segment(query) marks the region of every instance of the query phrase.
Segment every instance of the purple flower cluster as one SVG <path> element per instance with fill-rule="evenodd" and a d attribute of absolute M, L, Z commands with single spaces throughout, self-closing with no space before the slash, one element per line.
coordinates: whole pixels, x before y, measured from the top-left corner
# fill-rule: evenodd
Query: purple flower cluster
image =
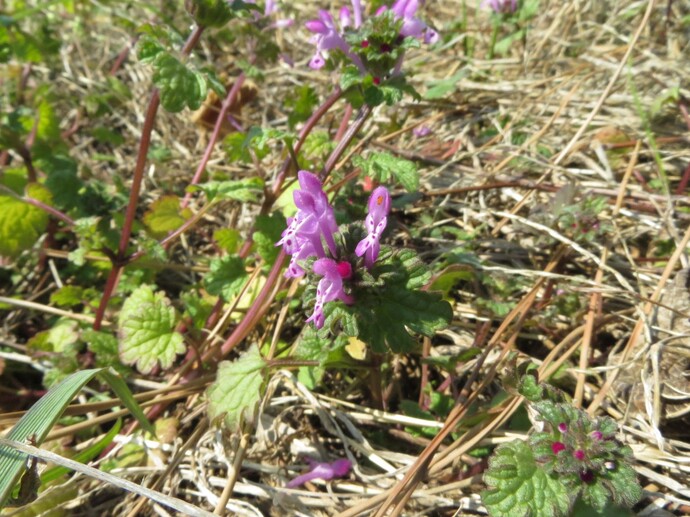
<path fill-rule="evenodd" d="M 288 227 L 282 234 L 282 239 L 275 245 L 282 245 L 286 253 L 293 256 L 285 276 L 296 278 L 304 275 L 304 271 L 297 262 L 313 256 L 320 258 L 327 258 L 322 241 L 322 236 L 325 241 L 332 256 L 335 256 L 337 251 L 334 236 L 338 230 L 333 209 L 329 203 L 320 181 L 316 176 L 307 171 L 298 171 L 298 179 L 301 189 L 294 192 L 293 197 L 298 210 L 294 218 L 288 219 Z"/>
<path fill-rule="evenodd" d="M 494 12 L 499 14 L 504 13 L 513 13 L 517 10 L 518 4 L 517 0 L 483 0 L 481 6 L 483 8 L 491 8 Z"/>
<path fill-rule="evenodd" d="M 293 198 L 298 209 L 295 218 L 288 218 L 288 226 L 283 232 L 276 245 L 282 245 L 285 252 L 292 257 L 285 275 L 290 278 L 302 277 L 306 273 L 299 263 L 311 257 L 317 258 L 313 265 L 313 273 L 322 277 L 318 284 L 314 312 L 306 322 L 313 322 L 316 328 L 321 328 L 324 323 L 323 307 L 328 301 L 340 300 L 348 304 L 354 303 L 354 298 L 345 291 L 344 281 L 352 278 L 352 265 L 348 260 L 337 261 L 338 252 L 335 241 L 335 235 L 338 230 L 333 209 L 329 203 L 320 181 L 314 174 L 304 170 L 298 172 L 299 189 L 294 191 Z M 378 256 L 380 249 L 380 238 L 387 225 L 387 216 L 390 209 L 390 195 L 385 187 L 378 187 L 372 194 L 368 204 L 369 212 L 365 220 L 365 226 L 369 234 L 357 244 L 355 254 L 359 257 L 364 256 L 364 264 L 370 270 Z"/>
<path fill-rule="evenodd" d="M 329 55 L 329 51 L 340 50 L 355 64 L 362 74 L 367 74 L 366 67 L 362 60 L 356 53 L 356 49 L 352 49 L 346 40 L 345 35 L 347 31 L 356 31 L 363 25 L 363 8 L 360 0 L 351 0 L 352 6 L 352 11 L 347 7 L 342 7 L 339 12 L 339 25 L 336 24 L 331 14 L 325 10 L 319 11 L 318 18 L 307 22 L 305 27 L 314 34 L 309 41 L 317 47 L 315 53 L 310 61 L 309 66 L 314 69 L 319 69 L 324 66 Z M 396 19 L 402 19 L 402 24 L 399 35 L 403 38 L 408 37 L 421 38 L 426 43 L 435 43 L 438 39 L 438 33 L 426 25 L 423 21 L 416 17 L 416 13 L 424 0 L 396 0 L 390 9 Z M 376 11 L 375 16 L 381 16 L 388 10 L 388 6 L 383 6 Z"/>

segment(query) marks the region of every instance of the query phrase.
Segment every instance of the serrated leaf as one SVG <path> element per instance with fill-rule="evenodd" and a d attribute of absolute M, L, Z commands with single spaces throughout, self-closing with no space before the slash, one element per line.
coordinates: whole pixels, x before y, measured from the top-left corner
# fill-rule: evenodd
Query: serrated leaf
<path fill-rule="evenodd" d="M 53 387 L 31 407 L 7 435 L 8 439 L 20 442 L 32 441 L 36 446 L 40 446 L 69 403 L 80 390 L 98 374 L 108 382 L 127 408 L 131 411 L 143 427 L 153 433 L 153 429 L 122 379 L 108 372 L 104 369 L 90 369 L 76 372 Z M 0 508 L 5 504 L 26 465 L 27 455 L 7 446 L 0 446 L 0 499 Z"/>
<path fill-rule="evenodd" d="M 264 183 L 262 179 L 257 177 L 253 177 L 240 180 L 218 181 L 212 181 L 187 187 L 187 192 L 192 192 L 203 191 L 206 195 L 209 202 L 216 199 L 221 200 L 234 200 L 244 202 L 256 202 L 259 196 L 263 191 L 263 187 Z"/>
<path fill-rule="evenodd" d="M 186 107 L 195 110 L 199 108 L 205 99 L 207 94 L 206 78 L 200 73 L 192 71 L 184 64 L 167 52 L 159 52 L 153 61 L 154 71 L 152 78 L 153 83 L 159 88 L 161 105 L 168 111 L 174 113 L 182 111 Z"/>
<path fill-rule="evenodd" d="M 394 180 L 401 184 L 408 192 L 416 192 L 419 187 L 419 174 L 416 165 L 412 162 L 403 158 L 399 158 L 387 152 L 372 152 L 365 158 L 358 156 L 353 157 L 353 164 L 358 167 L 362 168 L 364 173 L 380 183 L 388 183 Z"/>
<path fill-rule="evenodd" d="M 56 142 L 60 140 L 60 130 L 59 123 L 52 104 L 44 98 L 39 104 L 37 108 L 38 121 L 36 135 L 40 139 L 49 142 Z"/>
<path fill-rule="evenodd" d="M 256 408 L 262 395 L 261 391 L 266 379 L 267 367 L 257 347 L 253 346 L 233 362 L 225 361 L 221 362 L 219 366 L 216 380 L 209 388 L 207 392 L 209 417 L 213 420 L 223 416 L 225 425 L 232 431 L 237 431 L 242 421 L 251 421 L 255 418 Z"/>
<path fill-rule="evenodd" d="M 176 312 L 162 292 L 154 293 L 151 287 L 147 285 L 141 285 L 125 301 L 119 316 L 118 330 L 120 338 L 120 360 L 126 364 L 136 364 L 137 369 L 143 373 L 150 373 L 157 364 L 162 368 L 170 368 L 177 354 L 185 353 L 184 337 L 174 330 L 176 319 Z"/>
<path fill-rule="evenodd" d="M 232 300 L 241 290 L 247 278 L 247 274 L 245 268 L 243 259 L 238 256 L 228 256 L 218 259 L 212 259 L 210 266 L 210 271 L 204 279 L 204 287 L 208 293 L 217 296 L 221 296 L 226 301 Z"/>
<path fill-rule="evenodd" d="M 401 353 L 413 351 L 417 345 L 417 340 L 411 336 L 409 331 L 429 336 L 446 327 L 452 318 L 452 310 L 450 304 L 442 299 L 440 294 L 420 290 L 428 281 L 430 275 L 427 269 L 412 250 L 402 250 L 391 253 L 390 248 L 382 247 L 382 252 L 368 280 L 364 277 L 353 293 L 356 303 L 349 305 L 338 302 L 327 303 L 324 308 L 325 332 L 339 333 L 340 329 L 348 336 L 358 337 L 378 353 L 388 352 Z M 354 226 L 345 235 L 346 241 L 358 235 Z M 310 286 L 304 300 L 309 303 L 315 289 Z"/>
<path fill-rule="evenodd" d="M 45 230 L 48 222 L 48 213 L 38 208 L 28 204 L 14 196 L 0 192 L 0 256 L 15 258 L 23 251 L 33 246 Z M 43 186 L 37 183 L 31 183 L 26 186 L 26 195 L 47 204 L 51 204 L 51 196 L 49 191 Z"/>
<path fill-rule="evenodd" d="M 356 66 L 352 65 L 348 65 L 342 70 L 340 78 L 340 86 L 343 91 L 347 90 L 353 86 L 361 84 L 363 79 L 359 70 Z"/>
<path fill-rule="evenodd" d="M 500 446 L 490 460 L 489 467 L 483 478 L 489 489 L 482 493 L 482 499 L 492 517 L 509 517 L 527 515 L 534 517 L 555 517 L 567 515 L 571 502 L 568 490 L 556 477 L 552 477 L 537 465 L 529 445 L 522 441 L 517 440 Z"/>
<path fill-rule="evenodd" d="M 168 233 L 177 229 L 188 220 L 192 217 L 192 211 L 188 208 L 181 208 L 180 204 L 180 200 L 177 196 L 169 195 L 154 201 L 143 217 L 144 223 L 155 238 L 160 238 L 165 237 Z"/>
<path fill-rule="evenodd" d="M 144 34 L 140 39 L 137 45 L 137 58 L 143 63 L 152 62 L 158 54 L 165 51 L 165 47 L 156 39 L 150 35 Z"/>

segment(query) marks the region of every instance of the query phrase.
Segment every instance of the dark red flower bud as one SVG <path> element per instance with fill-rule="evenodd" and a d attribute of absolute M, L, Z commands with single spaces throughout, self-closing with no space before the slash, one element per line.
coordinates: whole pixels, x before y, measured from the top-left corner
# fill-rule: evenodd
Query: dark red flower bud
<path fill-rule="evenodd" d="M 552 442 L 551 446 L 553 453 L 557 455 L 560 452 L 566 449 L 566 446 L 561 442 Z"/>

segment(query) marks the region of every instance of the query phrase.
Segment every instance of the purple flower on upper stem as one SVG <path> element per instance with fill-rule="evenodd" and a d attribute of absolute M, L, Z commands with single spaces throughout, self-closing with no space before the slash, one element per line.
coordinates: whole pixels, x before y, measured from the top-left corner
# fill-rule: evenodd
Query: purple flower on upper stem
<path fill-rule="evenodd" d="M 333 17 L 325 10 L 320 11 L 317 19 L 308 21 L 305 26 L 313 35 L 310 42 L 316 45 L 316 52 L 310 61 L 309 66 L 314 69 L 319 69 L 324 66 L 331 50 L 339 49 L 355 64 L 363 75 L 368 72 L 361 58 L 356 53 L 357 49 L 352 49 L 345 39 L 344 34 L 346 30 L 357 30 L 363 25 L 363 9 L 360 0 L 351 0 L 352 11 L 347 7 L 342 7 L 339 12 L 340 28 L 336 27 Z M 429 27 L 421 20 L 415 17 L 417 10 L 424 0 L 396 0 L 390 9 L 395 18 L 404 20 L 399 33 L 401 37 L 409 37 L 422 38 L 425 43 L 435 43 L 438 39 L 438 33 Z M 398 75 L 402 60 L 402 54 L 395 66 L 393 73 Z M 379 16 L 388 10 L 388 6 L 383 6 L 376 11 L 375 16 Z"/>
<path fill-rule="evenodd" d="M 314 322 L 314 326 L 318 329 L 323 328 L 324 320 L 323 307 L 327 302 L 339 299 L 348 304 L 352 304 L 355 300 L 352 296 L 345 293 L 343 286 L 343 279 L 347 279 L 351 277 L 352 273 L 352 268 L 349 262 L 338 262 L 329 258 L 323 258 L 314 262 L 313 269 L 314 273 L 323 277 L 318 284 L 316 294 L 316 301 L 313 314 L 307 319 L 307 323 Z"/>
<path fill-rule="evenodd" d="M 365 220 L 365 226 L 368 232 L 367 237 L 360 241 L 357 246 L 355 251 L 356 255 L 360 257 L 364 255 L 365 266 L 369 269 L 371 269 L 378 256 L 380 249 L 380 238 L 387 225 L 387 218 L 390 208 L 390 195 L 388 191 L 385 187 L 380 186 L 374 190 L 369 200 L 368 207 L 369 212 Z"/>
<path fill-rule="evenodd" d="M 294 488 L 300 486 L 309 481 L 316 479 L 330 480 L 334 478 L 344 477 L 350 472 L 352 465 L 350 461 L 346 459 L 339 459 L 331 463 L 321 462 L 317 462 L 308 458 L 307 460 L 312 470 L 295 478 L 286 484 L 286 488 Z"/>
<path fill-rule="evenodd" d="M 439 38 L 438 33 L 429 27 L 421 20 L 415 17 L 416 13 L 423 1 L 415 0 L 397 0 L 390 8 L 397 18 L 403 19 L 403 24 L 399 33 L 404 37 L 411 36 L 417 38 L 423 38 L 424 43 L 428 44 L 432 44 L 437 42 Z"/>
<path fill-rule="evenodd" d="M 338 49 L 344 52 L 358 67 L 363 73 L 365 70 L 364 65 L 359 57 L 350 52 L 350 48 L 342 34 L 337 28 L 331 14 L 325 10 L 319 10 L 318 19 L 308 21 L 305 25 L 310 32 L 314 33 L 310 42 L 316 45 L 316 51 L 309 64 L 312 69 L 319 69 L 324 66 L 330 50 Z M 344 8 L 340 12 L 341 32 L 351 23 L 350 9 Z M 357 20 L 361 21 L 361 7 L 358 1 L 353 1 L 353 5 L 355 21 L 355 28 L 358 28 Z"/>
<path fill-rule="evenodd" d="M 286 277 L 298 277 L 303 275 L 304 271 L 297 262 L 313 256 L 320 258 L 327 257 L 321 240 L 324 239 L 332 256 L 336 255 L 337 250 L 334 235 L 338 230 L 333 209 L 329 203 L 326 195 L 323 191 L 321 182 L 315 175 L 307 171 L 298 171 L 298 178 L 301 189 L 294 190 L 293 197 L 298 210 L 294 218 L 288 219 L 288 227 L 283 232 L 280 239 L 275 245 L 282 245 L 285 252 L 293 256 L 286 272 Z"/>
<path fill-rule="evenodd" d="M 517 10 L 518 4 L 517 0 L 482 0 L 481 7 L 484 8 L 491 8 L 494 12 L 499 14 L 504 13 L 513 13 Z"/>

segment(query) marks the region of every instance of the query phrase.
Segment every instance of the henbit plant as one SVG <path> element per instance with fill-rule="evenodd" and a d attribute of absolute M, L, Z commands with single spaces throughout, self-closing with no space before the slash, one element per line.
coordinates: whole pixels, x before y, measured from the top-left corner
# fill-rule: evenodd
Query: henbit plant
<path fill-rule="evenodd" d="M 336 33 L 322 33 L 317 44 L 319 56 L 343 63 L 340 87 L 311 111 L 298 135 L 269 128 L 251 128 L 240 140 L 233 137 L 226 146 L 260 171 L 256 176 L 238 180 L 216 179 L 200 182 L 219 133 L 221 114 L 196 172 L 187 184 L 185 200 L 167 194 L 149 205 L 139 225 L 137 217 L 147 161 L 159 159 L 150 146 L 159 104 L 170 113 L 200 107 L 210 89 L 224 99 L 221 111 L 230 107 L 245 77 L 260 60 L 278 57 L 262 29 L 290 24 L 266 20 L 276 11 L 268 3 L 262 13 L 251 1 L 195 0 L 186 3 L 196 23 L 182 48 L 179 33 L 164 23 L 141 25 L 137 54 L 142 65 L 153 67 L 153 86 L 144 118 L 131 187 L 118 184 L 117 192 L 104 195 L 107 185 L 86 185 L 79 179 L 77 162 L 68 156 L 56 131 L 58 121 L 49 104 L 39 104 L 40 122 L 32 129 L 33 119 L 20 110 L 3 116 L 2 142 L 25 161 L 26 173 L 6 176 L 8 193 L 1 201 L 22 209 L 7 211 L 8 228 L 21 229 L 22 240 L 7 242 L 1 254 L 16 258 L 32 246 L 46 230 L 49 212 L 65 224 L 59 230 L 77 243 L 68 258 L 77 275 L 89 270 L 94 279 L 107 274 L 102 290 L 67 285 L 54 294 L 54 303 L 69 307 L 82 305 L 96 316 L 85 315 L 81 324 L 64 321 L 33 337 L 32 349 L 53 355 L 52 383 L 87 364 L 112 365 L 124 372 L 130 371 L 122 363 L 131 365 L 147 376 L 175 367 L 175 379 L 193 380 L 206 367 L 217 368 L 218 379 L 208 390 L 211 417 L 225 415 L 224 421 L 235 430 L 254 412 L 270 368 L 303 366 L 318 371 L 335 366 L 332 355 L 343 349 L 346 335 L 363 341 L 376 355 L 417 351 L 419 334 L 429 336 L 448 325 L 452 316 L 450 304 L 427 290 L 432 274 L 413 250 L 380 244 L 393 203 L 386 187 L 374 188 L 364 225 L 349 220 L 338 226 L 322 186 L 377 104 L 397 105 L 406 93 L 419 97 L 406 80 L 402 64 L 407 49 L 435 41 L 438 35 L 417 17 L 418 1 L 399 1 L 364 21 L 360 2 L 353 2 L 353 21 L 342 15 L 341 53 L 328 49 L 326 39 Z M 316 124 L 343 97 L 360 110 L 354 121 L 348 108 L 338 131 L 338 143 L 314 161 L 323 165 L 317 176 L 302 170 L 298 175 L 302 188 L 294 199 L 305 218 L 296 217 L 302 239 L 291 271 L 305 271 L 304 307 L 314 307 L 294 358 L 275 360 L 251 347 L 234 362 L 221 362 L 254 327 L 275 294 L 286 255 L 273 248 L 285 223 L 281 214 L 270 212 L 283 191 L 288 177 L 308 158 Z M 238 251 L 237 236 L 223 234 L 229 254 L 212 260 L 200 284 L 208 294 L 219 298 L 212 308 L 194 295 L 196 288 L 174 300 L 156 286 L 152 272 L 136 267 L 139 260 L 164 261 L 168 247 L 216 204 L 225 200 L 257 203 L 263 190 L 264 199 L 247 242 Z M 206 29 L 222 27 L 235 18 L 249 20 L 247 32 L 249 55 L 243 71 L 228 92 L 211 68 L 201 66 L 192 52 Z M 244 262 L 255 249 L 258 263 L 266 266 L 263 286 L 250 302 L 250 307 L 221 346 L 189 347 L 196 331 L 213 328 L 226 301 L 237 301 L 250 282 Z M 397 183 L 409 191 L 418 189 L 419 177 L 415 164 L 384 151 L 356 156 L 354 162 L 373 182 Z M 259 165 L 270 144 L 285 147 L 285 160 L 269 187 Z M 202 193 L 207 202 L 195 215 L 186 205 L 195 193 Z M 112 97 L 103 97 L 87 109 L 111 109 Z M 165 402 L 148 409 L 147 416 L 154 420 L 165 407 Z M 344 463 L 333 463 L 332 476 L 345 474 Z M 130 94 L 114 80 L 112 96 Z M 93 260 L 110 264 L 92 271 Z M 175 366 L 177 354 L 186 353 L 184 361 Z M 110 319 L 116 320 L 117 338 L 111 330 Z M 308 233 L 312 223 L 325 231 Z M 116 140 L 115 135 L 101 131 L 105 138 Z M 42 157 L 37 171 L 35 156 Z M 131 433 L 136 421 L 124 430 Z"/>
<path fill-rule="evenodd" d="M 534 423 L 537 430 L 528 436 L 527 441 L 518 440 L 501 445 L 494 452 L 489 461 L 489 468 L 483 476 L 488 488 L 481 496 L 492 517 L 504 517 L 522 515 L 559 517 L 569 515 L 575 504 L 583 504 L 598 513 L 610 506 L 632 507 L 641 497 L 642 491 L 630 462 L 633 451 L 618 440 L 618 424 L 609 417 L 593 418 L 564 399 L 562 392 L 546 384 L 537 384 L 535 376 L 528 372 L 519 381 L 517 389 L 528 401 L 528 406 L 536 416 Z"/>

